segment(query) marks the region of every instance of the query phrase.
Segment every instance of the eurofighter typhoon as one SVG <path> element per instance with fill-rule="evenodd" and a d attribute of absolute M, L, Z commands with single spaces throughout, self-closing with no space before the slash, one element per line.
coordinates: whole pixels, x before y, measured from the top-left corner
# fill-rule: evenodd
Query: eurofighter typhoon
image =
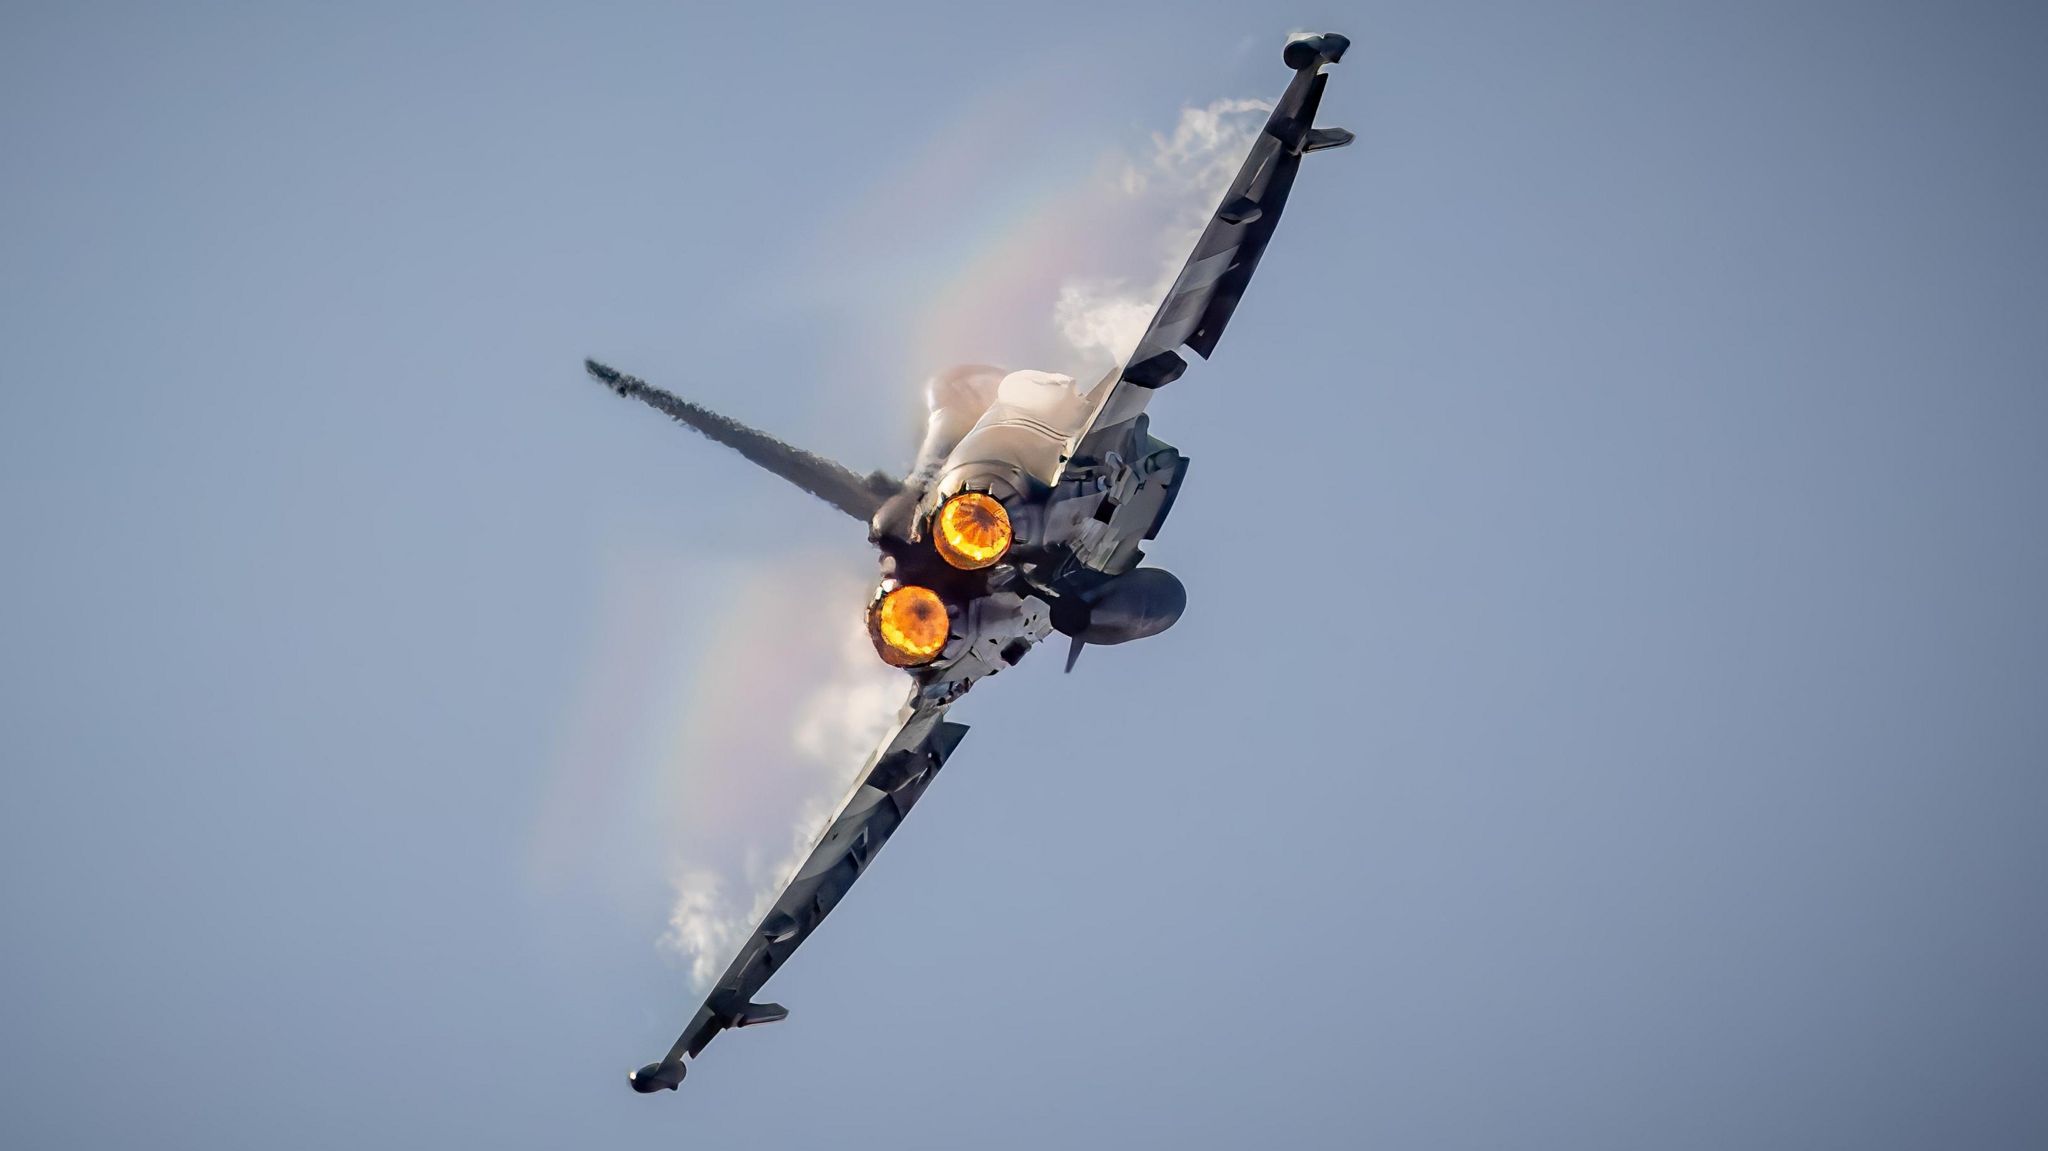
<path fill-rule="evenodd" d="M 1068 638 L 1067 671 L 1087 645 L 1120 644 L 1158 634 L 1176 623 L 1187 602 L 1183 584 L 1167 570 L 1142 566 L 1142 543 L 1155 537 L 1180 492 L 1189 459 L 1151 433 L 1147 403 L 1187 368 L 1179 347 L 1210 357 L 1275 230 L 1303 155 L 1351 143 L 1352 132 L 1313 125 L 1330 65 L 1340 60 L 1350 42 L 1334 33 L 1292 39 L 1283 60 L 1295 73 L 1140 341 L 1123 365 L 1084 393 L 1067 375 L 968 366 L 941 373 L 930 385 L 927 433 L 907 478 L 862 474 L 735 422 L 598 362 L 585 361 L 589 374 L 621 395 L 641 400 L 865 523 L 881 569 L 865 618 L 878 658 L 909 673 L 911 690 L 890 731 L 870 755 L 853 790 L 665 1057 L 628 1075 L 638 1093 L 678 1088 L 692 1060 L 722 1031 L 783 1020 L 786 1008 L 754 998 L 850 890 L 958 747 L 969 728 L 946 718 L 950 707 L 983 678 L 1014 664 L 1055 631 Z"/>

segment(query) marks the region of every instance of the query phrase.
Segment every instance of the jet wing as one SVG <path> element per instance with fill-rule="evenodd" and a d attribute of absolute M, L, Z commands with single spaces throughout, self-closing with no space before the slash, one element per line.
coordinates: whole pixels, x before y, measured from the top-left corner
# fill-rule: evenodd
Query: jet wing
<path fill-rule="evenodd" d="M 665 1058 L 628 1075 L 634 1089 L 643 1093 L 678 1087 L 686 1074 L 686 1058 L 695 1058 L 721 1030 L 782 1020 L 788 1012 L 778 1004 L 754 1002 L 754 996 L 847 893 L 925 790 L 969 728 L 943 719 L 949 705 L 921 701 L 921 692 L 914 690 L 892 729 L 871 754 L 857 783 L 775 902 L 741 948 Z"/>
<path fill-rule="evenodd" d="M 1132 355 L 1121 372 L 1096 389 L 1095 408 L 1069 448 L 1070 460 L 1096 462 L 1125 441 L 1129 424 L 1141 414 L 1152 392 L 1178 378 L 1188 364 L 1174 349 L 1185 346 L 1206 359 L 1210 357 L 1275 230 L 1304 154 L 1349 143 L 1353 134 L 1343 129 L 1313 127 L 1326 79 L 1321 67 L 1339 61 L 1350 42 L 1339 34 L 1329 33 L 1291 40 L 1282 57 L 1296 72 Z"/>

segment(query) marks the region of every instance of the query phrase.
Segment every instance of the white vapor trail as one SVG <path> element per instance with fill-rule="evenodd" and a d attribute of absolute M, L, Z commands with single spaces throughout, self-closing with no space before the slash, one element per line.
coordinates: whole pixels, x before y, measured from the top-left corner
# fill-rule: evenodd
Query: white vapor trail
<path fill-rule="evenodd" d="M 1111 169 L 1112 194 L 1131 202 L 1140 217 L 1162 221 L 1151 258 L 1161 260 L 1155 278 L 1138 286 L 1126 278 L 1071 278 L 1060 285 L 1053 318 L 1059 334 L 1074 350 L 1092 358 L 1119 360 L 1131 353 L 1250 147 L 1272 103 L 1255 99 L 1221 99 L 1200 107 L 1183 107 L 1172 133 L 1153 133 L 1149 150 Z"/>
<path fill-rule="evenodd" d="M 732 641 L 729 662 L 773 661 L 775 675 L 751 680 L 745 675 L 712 706 L 700 701 L 690 722 L 711 728 L 691 754 L 719 754 L 732 761 L 710 765 L 719 773 L 748 771 L 744 797 L 724 797 L 713 812 L 695 808 L 685 814 L 687 840 L 672 872 L 675 896 L 660 947 L 684 965 L 697 994 L 708 990 L 798 867 L 907 694 L 907 679 L 876 660 L 858 614 L 866 586 L 794 593 L 789 576 L 758 574 L 771 599 L 809 603 L 777 635 Z M 1081 361 L 1044 367 L 1105 366 L 1130 354 L 1251 144 L 1270 104 L 1261 100 L 1227 99 L 1181 109 L 1172 130 L 1152 134 L 1147 146 L 1099 167 L 1067 215 L 1074 227 L 1066 238 L 1089 256 L 1088 266 L 1138 268 L 1135 277 L 1070 274 L 1058 282 L 1052 301 L 1052 325 L 1064 347 L 1054 357 Z M 781 695 L 792 683 L 814 685 Z M 785 742 L 767 733 L 790 732 Z"/>
<path fill-rule="evenodd" d="M 782 765 L 773 805 L 748 803 L 735 822 L 676 864 L 673 876 L 675 896 L 660 947 L 685 964 L 694 992 L 706 992 L 797 869 L 907 694 L 907 679 L 875 658 L 858 612 L 860 589 L 836 584 L 793 638 L 807 645 L 836 632 L 836 642 L 828 657 L 793 658 L 786 644 L 742 658 L 791 660 L 779 682 L 810 683 L 793 702 L 787 699 L 749 699 L 743 707 L 699 718 L 712 725 L 744 725 L 757 732 L 778 723 L 789 735 L 785 743 L 766 742 L 759 755 Z M 721 770 L 754 771 L 763 765 L 755 763 L 719 765 Z M 722 848 L 727 858 L 721 864 L 702 857 Z M 736 870 L 740 884 L 727 883 Z"/>

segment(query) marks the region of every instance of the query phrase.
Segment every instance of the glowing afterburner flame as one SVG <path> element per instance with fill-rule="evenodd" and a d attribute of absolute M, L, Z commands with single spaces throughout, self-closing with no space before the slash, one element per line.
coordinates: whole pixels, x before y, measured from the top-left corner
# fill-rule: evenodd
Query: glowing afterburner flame
<path fill-rule="evenodd" d="M 940 654 L 950 636 L 950 623 L 943 600 L 932 589 L 914 585 L 906 585 L 891 590 L 870 608 L 869 621 L 878 652 L 886 663 L 899 667 L 914 667 L 929 662 Z"/>
<path fill-rule="evenodd" d="M 951 566 L 964 570 L 975 570 L 995 564 L 1007 553 L 1012 541 L 1012 528 L 1006 511 L 998 501 L 983 492 L 958 493 L 948 500 L 934 517 L 934 544 L 941 557 Z"/>

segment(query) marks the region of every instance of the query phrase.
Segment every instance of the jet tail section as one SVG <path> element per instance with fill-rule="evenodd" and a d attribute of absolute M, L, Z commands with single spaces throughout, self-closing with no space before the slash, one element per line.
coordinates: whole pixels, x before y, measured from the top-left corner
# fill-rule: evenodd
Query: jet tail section
<path fill-rule="evenodd" d="M 863 522 L 870 521 L 883 502 L 898 492 L 901 483 L 878 471 L 864 477 L 836 462 L 794 446 L 594 360 L 585 359 L 587 373 L 622 397 L 636 398 L 718 443 L 732 448 L 748 460 Z"/>

